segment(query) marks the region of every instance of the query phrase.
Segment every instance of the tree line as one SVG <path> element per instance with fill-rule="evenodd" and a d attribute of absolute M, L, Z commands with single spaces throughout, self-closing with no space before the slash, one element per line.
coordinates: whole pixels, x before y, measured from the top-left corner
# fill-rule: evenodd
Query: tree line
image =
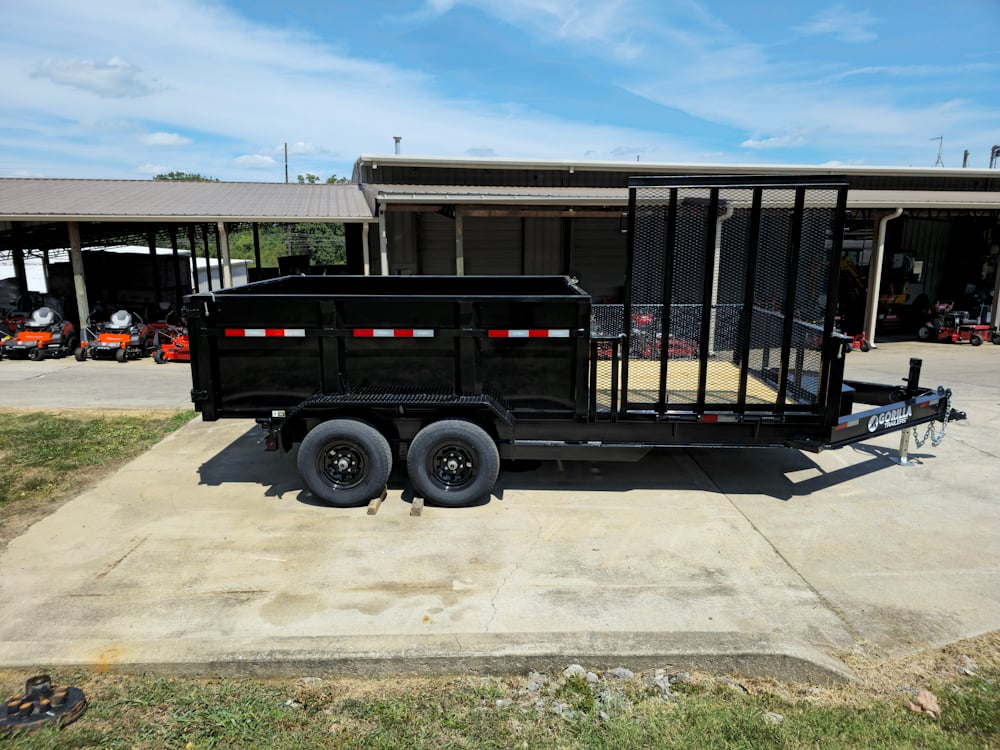
<path fill-rule="evenodd" d="M 343 223 L 304 222 L 291 224 L 277 223 L 259 223 L 258 228 L 261 262 L 262 267 L 278 267 L 278 256 L 308 254 L 312 265 L 341 265 L 346 263 L 345 232 Z M 229 234 L 229 249 L 231 258 L 255 260 L 255 253 L 252 230 L 249 225 L 240 225 Z M 153 176 L 155 181 L 220 182 L 217 178 L 195 173 L 174 171 Z M 185 233 L 179 233 L 178 247 L 202 255 L 205 249 L 196 240 L 196 247 L 192 249 Z M 297 175 L 297 184 L 320 184 L 321 177 L 311 173 Z M 325 180 L 325 184 L 345 184 L 350 182 L 349 178 L 332 175 Z M 214 258 L 214 247 L 211 252 Z"/>

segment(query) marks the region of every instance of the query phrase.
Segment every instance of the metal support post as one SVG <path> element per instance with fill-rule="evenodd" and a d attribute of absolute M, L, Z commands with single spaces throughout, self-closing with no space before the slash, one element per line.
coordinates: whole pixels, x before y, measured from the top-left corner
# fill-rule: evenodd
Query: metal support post
<path fill-rule="evenodd" d="M 455 215 L 455 272 L 457 276 L 465 276 L 464 234 L 464 219 L 462 210 L 456 206 Z"/>
<path fill-rule="evenodd" d="M 219 258 L 220 272 L 223 288 L 231 288 L 233 284 L 232 270 L 228 234 L 226 223 L 221 221 L 217 223 L 217 241 L 219 249 Z"/>
<path fill-rule="evenodd" d="M 81 236 L 78 222 L 72 221 L 67 223 L 70 246 L 70 257 L 77 303 L 77 308 L 81 330 L 88 325 L 90 312 L 85 279 L 84 263 L 82 253 L 82 247 Z"/>

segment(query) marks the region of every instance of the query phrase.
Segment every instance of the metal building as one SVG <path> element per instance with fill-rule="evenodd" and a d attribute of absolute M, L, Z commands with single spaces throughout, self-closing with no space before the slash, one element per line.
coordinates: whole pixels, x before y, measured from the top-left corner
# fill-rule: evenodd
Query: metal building
<path fill-rule="evenodd" d="M 997 258 L 1000 253 L 1000 172 L 993 170 L 678 164 L 617 162 L 520 161 L 364 155 L 355 164 L 354 177 L 378 211 L 380 271 L 392 274 L 565 274 L 574 276 L 598 300 L 617 301 L 622 293 L 626 244 L 621 217 L 626 205 L 628 177 L 650 175 L 737 174 L 843 174 L 849 183 L 849 223 L 843 301 L 853 309 L 847 310 L 873 341 L 876 326 L 885 331 L 913 323 L 905 318 L 944 296 L 985 318 L 996 320 Z"/>
<path fill-rule="evenodd" d="M 22 257 L 66 248 L 77 277 L 76 306 L 82 319 L 88 310 L 82 252 L 116 242 L 155 244 L 185 236 L 228 281 L 229 256 L 227 238 L 234 229 L 262 223 L 343 222 L 348 250 L 344 271 L 362 274 L 562 274 L 575 276 L 597 301 L 619 300 L 624 279 L 625 243 L 622 220 L 630 176 L 726 174 L 843 174 L 849 183 L 849 218 L 842 303 L 872 339 L 877 324 L 883 332 L 926 303 L 947 297 L 989 318 L 996 321 L 1000 228 L 1000 170 L 688 164 L 439 158 L 392 155 L 362 155 L 355 164 L 352 185 L 314 184 L 22 179 L 0 178 L 0 253 L 23 265 Z M 179 293 L 162 279 L 153 281 L 153 297 Z"/>

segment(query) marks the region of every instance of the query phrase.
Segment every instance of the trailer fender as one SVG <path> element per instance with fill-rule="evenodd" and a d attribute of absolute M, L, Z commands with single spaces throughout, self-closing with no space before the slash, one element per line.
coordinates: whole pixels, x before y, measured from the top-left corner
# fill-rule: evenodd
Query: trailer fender
<path fill-rule="evenodd" d="M 441 420 L 464 420 L 475 424 L 492 437 L 502 451 L 508 451 L 514 436 L 515 420 L 507 406 L 497 398 L 489 394 L 464 395 L 431 393 L 404 393 L 379 389 L 358 388 L 348 392 L 335 394 L 317 393 L 286 412 L 287 422 L 298 422 L 310 425 L 335 418 L 353 418 L 370 423 L 399 448 L 397 457 L 405 460 L 411 440 L 427 426 Z"/>

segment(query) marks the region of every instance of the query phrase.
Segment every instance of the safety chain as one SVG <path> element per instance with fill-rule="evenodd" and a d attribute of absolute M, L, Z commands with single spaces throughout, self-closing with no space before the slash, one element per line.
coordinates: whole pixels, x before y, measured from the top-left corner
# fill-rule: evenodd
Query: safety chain
<path fill-rule="evenodd" d="M 930 437 L 932 447 L 937 447 L 943 441 L 951 413 L 952 394 L 949 392 L 947 396 L 945 413 L 941 428 L 939 433 L 935 434 L 933 430 L 934 421 L 928 422 L 926 430 L 922 438 L 918 436 L 916 427 L 912 428 L 913 432 L 913 437 L 916 448 L 921 448 Z"/>

